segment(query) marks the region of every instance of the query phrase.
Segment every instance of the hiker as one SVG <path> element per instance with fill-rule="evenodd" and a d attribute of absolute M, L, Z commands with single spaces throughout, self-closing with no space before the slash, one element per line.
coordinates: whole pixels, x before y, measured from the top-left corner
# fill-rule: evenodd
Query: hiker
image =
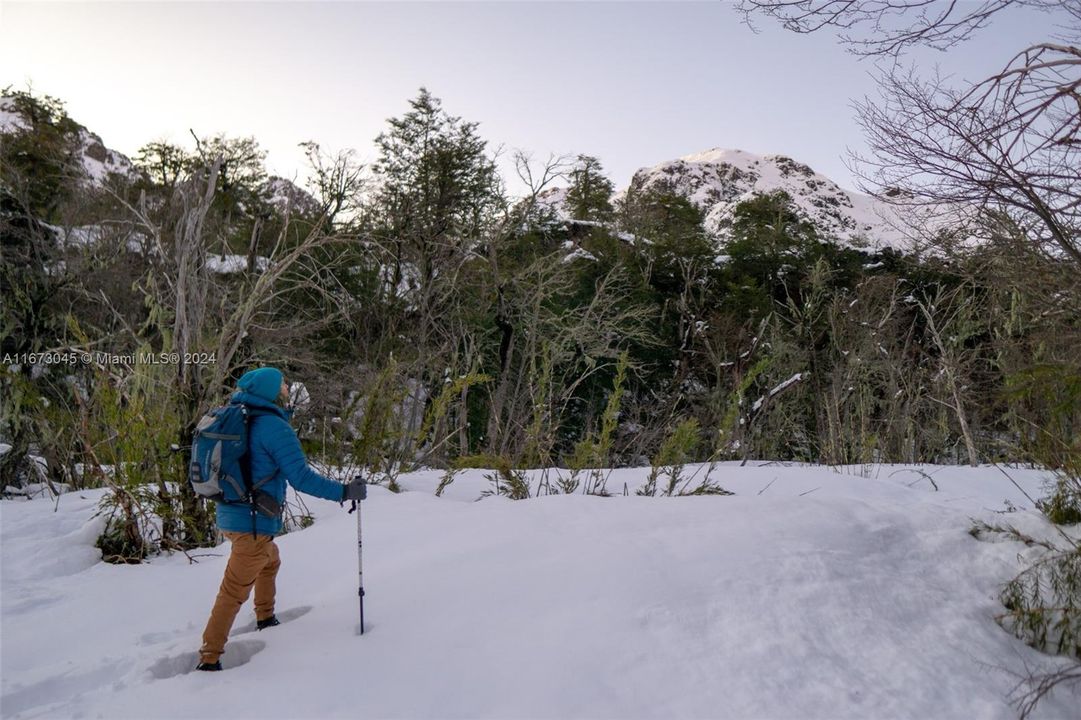
<path fill-rule="evenodd" d="M 204 632 L 197 670 L 212 671 L 222 670 L 220 659 L 236 615 L 254 587 L 257 628 L 261 630 L 280 624 L 274 613 L 276 575 L 280 566 L 279 553 L 273 539 L 282 529 L 281 511 L 284 504 L 287 481 L 299 492 L 339 502 L 364 500 L 366 496 L 365 481 L 359 477 L 346 485 L 324 477 L 309 467 L 296 434 L 288 422 L 292 412 L 284 407 L 289 401 L 289 387 L 280 370 L 269 366 L 246 372 L 237 383 L 238 391 L 232 395 L 231 402 L 246 405 L 251 413 L 249 434 L 250 474 L 253 485 L 262 489 L 257 495 L 256 510 L 248 503 L 217 503 L 217 523 L 224 536 L 231 542 L 231 552 L 220 588 Z"/>

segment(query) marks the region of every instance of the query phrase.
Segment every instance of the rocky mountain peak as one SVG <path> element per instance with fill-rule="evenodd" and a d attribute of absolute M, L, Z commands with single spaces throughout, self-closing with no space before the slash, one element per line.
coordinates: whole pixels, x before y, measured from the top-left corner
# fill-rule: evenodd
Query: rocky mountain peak
<path fill-rule="evenodd" d="M 871 197 L 843 189 L 829 178 L 814 171 L 810 166 L 783 155 L 761 156 L 738 149 L 715 148 L 637 170 L 629 186 L 640 190 L 661 187 L 685 197 L 704 211 L 706 230 L 723 239 L 733 210 L 738 203 L 757 195 L 783 190 L 791 197 L 798 213 L 841 242 L 854 245 L 897 246 L 905 242 L 901 234 L 892 227 L 890 208 Z"/>

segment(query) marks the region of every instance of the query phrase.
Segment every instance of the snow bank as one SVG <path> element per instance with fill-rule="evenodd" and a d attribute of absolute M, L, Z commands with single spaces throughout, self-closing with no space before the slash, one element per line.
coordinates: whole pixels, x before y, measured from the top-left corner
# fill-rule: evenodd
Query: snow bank
<path fill-rule="evenodd" d="M 1018 570 L 1019 544 L 979 542 L 967 533 L 972 518 L 1010 522 L 1033 533 L 1042 523 L 1025 495 L 1039 496 L 1045 473 L 1009 470 L 1018 488 L 997 469 L 871 466 L 834 469 L 773 464 L 744 467 L 723 463 L 712 477 L 737 495 L 725 497 L 635 498 L 647 469 L 612 470 L 608 489 L 629 485 L 629 497 L 553 496 L 520 502 L 476 496 L 488 486 L 484 471 L 464 471 L 439 499 L 430 494 L 443 473 L 432 471 L 403 476 L 401 495 L 374 487 L 363 507 L 367 633 L 356 637 L 356 521 L 335 503 L 307 500 L 317 519 L 313 527 L 281 537 L 278 611 L 292 619 L 276 629 L 235 635 L 227 647 L 222 674 L 191 673 L 202 631 L 229 548 L 158 558 L 143 566 L 111 566 L 89 560 L 93 510 L 100 491 L 62 495 L 57 512 L 49 501 L 2 501 L 2 698 L 4 718 L 72 717 L 155 718 L 439 717 L 1014 718 L 1006 696 L 1025 666 L 1062 663 L 1029 649 L 995 625 L 998 588 Z M 1076 717 L 1079 697 L 1057 692 L 1041 704 L 1035 718 Z M 238 632 L 252 620 L 250 603 L 236 621 Z"/>

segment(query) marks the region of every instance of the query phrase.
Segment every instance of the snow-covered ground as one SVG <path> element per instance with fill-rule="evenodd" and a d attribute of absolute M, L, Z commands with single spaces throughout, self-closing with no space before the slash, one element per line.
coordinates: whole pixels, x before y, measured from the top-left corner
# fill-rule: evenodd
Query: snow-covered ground
<path fill-rule="evenodd" d="M 102 520 L 92 518 L 101 490 L 0 503 L 2 717 L 173 718 L 471 717 L 506 718 L 1016 718 L 1007 696 L 1027 668 L 1056 667 L 1068 661 L 1038 654 L 995 624 L 999 587 L 1016 573 L 1029 550 L 1017 543 L 977 541 L 968 532 L 973 519 L 1010 524 L 1034 535 L 1050 536 L 1028 498 L 999 469 L 875 466 L 836 469 L 772 464 L 755 467 L 718 466 L 713 477 L 733 496 L 647 498 L 634 496 L 648 469 L 613 470 L 606 486 L 616 497 L 552 496 L 523 501 L 477 496 L 489 486 L 482 471 L 463 472 L 440 498 L 433 495 L 442 473 L 424 472 L 402 477 L 403 494 L 374 487 L 363 507 L 367 633 L 357 637 L 355 520 L 335 503 L 307 500 L 317 519 L 312 527 L 282 537 L 277 611 L 289 621 L 265 632 L 251 632 L 251 604 L 242 609 L 220 673 L 193 673 L 200 635 L 222 574 L 229 547 L 159 558 L 140 566 L 104 565 L 92 545 Z M 1076 691 L 1056 691 L 1039 706 L 1035 718 L 1078 718 L 1081 698 Z M 1032 498 L 1048 476 L 1035 470 L 1006 470 Z"/>

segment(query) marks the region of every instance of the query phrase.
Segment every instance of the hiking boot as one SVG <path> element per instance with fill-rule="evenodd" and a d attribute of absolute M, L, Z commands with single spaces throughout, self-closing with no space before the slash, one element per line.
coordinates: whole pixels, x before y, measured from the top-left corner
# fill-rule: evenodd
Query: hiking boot
<path fill-rule="evenodd" d="M 202 662 L 197 665 L 196 670 L 199 671 L 220 671 L 223 669 L 220 660 L 212 663 L 206 662 Z"/>
<path fill-rule="evenodd" d="M 277 626 L 281 624 L 279 620 L 273 615 L 263 620 L 257 620 L 256 627 L 257 625 L 257 630 L 261 630 L 272 627 Z"/>

